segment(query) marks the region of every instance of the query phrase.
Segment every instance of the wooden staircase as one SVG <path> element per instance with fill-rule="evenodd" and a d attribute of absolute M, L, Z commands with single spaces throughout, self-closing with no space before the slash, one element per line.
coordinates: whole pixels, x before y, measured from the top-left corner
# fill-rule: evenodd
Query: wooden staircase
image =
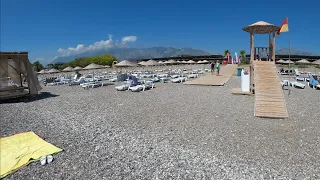
<path fill-rule="evenodd" d="M 282 88 L 280 84 L 280 80 L 277 74 L 277 70 L 275 65 L 273 62 L 263 61 L 253 61 L 254 69 L 254 73 L 255 107 L 254 117 L 279 118 L 288 118 L 288 114 Z"/>

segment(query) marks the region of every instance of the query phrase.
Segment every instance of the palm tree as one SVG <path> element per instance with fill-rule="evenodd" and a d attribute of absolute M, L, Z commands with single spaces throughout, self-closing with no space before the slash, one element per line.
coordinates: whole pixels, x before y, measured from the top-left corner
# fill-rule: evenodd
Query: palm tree
<path fill-rule="evenodd" d="M 230 56 L 230 51 L 228 49 L 224 51 L 224 55 L 227 56 L 229 54 Z"/>
<path fill-rule="evenodd" d="M 240 54 L 242 58 L 245 57 L 246 54 L 245 50 L 241 50 L 240 53 Z"/>

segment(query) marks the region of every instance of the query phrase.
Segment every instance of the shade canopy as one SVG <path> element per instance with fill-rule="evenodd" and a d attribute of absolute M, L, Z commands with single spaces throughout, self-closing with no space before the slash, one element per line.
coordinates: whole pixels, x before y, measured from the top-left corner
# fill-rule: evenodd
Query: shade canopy
<path fill-rule="evenodd" d="M 39 70 L 38 74 L 43 74 L 47 73 L 44 69 L 40 71 Z"/>
<path fill-rule="evenodd" d="M 153 66 L 162 65 L 160 63 L 154 60 L 151 59 L 147 61 L 147 63 L 146 61 L 144 65 L 147 66 Z"/>
<path fill-rule="evenodd" d="M 268 34 L 268 33 L 277 31 L 280 27 L 277 26 L 266 22 L 264 21 L 259 21 L 255 23 L 244 27 L 242 29 L 247 32 L 257 34 Z"/>
<path fill-rule="evenodd" d="M 284 61 L 285 60 L 281 59 L 275 62 L 279 63 L 284 63 Z"/>
<path fill-rule="evenodd" d="M 313 61 L 312 64 L 319 65 L 320 65 L 320 58 L 319 60 Z"/>
<path fill-rule="evenodd" d="M 188 64 L 196 64 L 196 62 L 192 60 L 187 61 Z"/>
<path fill-rule="evenodd" d="M 140 65 L 144 66 L 146 63 L 146 61 L 142 61 L 137 64 Z"/>
<path fill-rule="evenodd" d="M 117 67 L 128 67 L 137 66 L 137 64 L 133 64 L 133 63 L 127 60 L 124 60 L 122 61 L 117 64 L 114 65 Z"/>
<path fill-rule="evenodd" d="M 60 71 L 56 69 L 53 68 L 51 69 L 46 73 L 59 73 Z"/>
<path fill-rule="evenodd" d="M 177 64 L 178 62 L 172 59 L 169 60 L 163 63 L 166 64 Z"/>
<path fill-rule="evenodd" d="M 209 61 L 205 60 L 201 61 L 204 63 L 209 63 Z"/>
<path fill-rule="evenodd" d="M 65 68 L 61 71 L 68 72 L 75 70 L 71 67 L 69 66 Z"/>
<path fill-rule="evenodd" d="M 298 64 L 310 64 L 310 62 L 309 61 L 305 59 L 302 59 L 296 62 Z"/>
<path fill-rule="evenodd" d="M 91 69 L 100 69 L 104 67 L 102 65 L 94 64 L 96 63 L 92 63 L 90 64 L 84 68 L 82 69 L 88 69 L 86 70 Z"/>
<path fill-rule="evenodd" d="M 78 66 L 77 66 L 73 69 L 76 70 L 81 70 L 82 68 Z"/>
<path fill-rule="evenodd" d="M 197 64 L 202 64 L 203 62 L 204 61 L 201 60 L 197 61 Z"/>
<path fill-rule="evenodd" d="M 282 63 L 287 64 L 294 64 L 294 62 L 290 60 L 286 60 L 288 61 L 285 61 Z"/>

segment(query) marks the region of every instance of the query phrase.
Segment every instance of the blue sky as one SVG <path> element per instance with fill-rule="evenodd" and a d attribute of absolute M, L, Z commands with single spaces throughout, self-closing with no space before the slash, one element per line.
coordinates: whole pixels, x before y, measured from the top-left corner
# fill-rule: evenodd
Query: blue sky
<path fill-rule="evenodd" d="M 90 50 L 89 45 L 93 48 L 97 46 L 110 46 L 122 42 L 127 46 L 141 48 L 158 46 L 175 47 L 179 48 L 188 47 L 205 50 L 213 54 L 222 54 L 226 48 L 235 53 L 244 48 L 248 53 L 249 45 L 249 34 L 242 31 L 242 27 L 262 20 L 273 24 L 280 25 L 285 17 L 289 16 L 289 24 L 291 47 L 299 50 L 308 51 L 316 54 L 320 54 L 319 42 L 320 20 L 318 9 L 320 4 L 317 0 L 292 1 L 286 0 L 271 1 L 243 0 L 216 1 L 212 0 L 164 0 L 158 1 L 136 0 L 120 0 L 114 1 L 102 0 L 1 0 L 1 51 L 30 51 L 30 57 L 31 61 L 39 60 L 43 62 L 52 61 L 54 57 L 69 54 L 74 54 L 84 50 Z M 276 49 L 288 47 L 288 33 L 283 33 L 277 40 Z M 267 46 L 267 35 L 257 35 L 254 42 L 258 46 Z"/>

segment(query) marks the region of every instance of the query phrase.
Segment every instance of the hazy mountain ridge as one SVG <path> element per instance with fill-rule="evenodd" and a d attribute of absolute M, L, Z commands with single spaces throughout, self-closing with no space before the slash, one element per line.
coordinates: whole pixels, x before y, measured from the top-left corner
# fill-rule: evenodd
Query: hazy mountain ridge
<path fill-rule="evenodd" d="M 154 47 L 152 48 L 114 48 L 99 50 L 91 52 L 86 52 L 75 55 L 73 55 L 61 57 L 56 58 L 52 63 L 59 63 L 57 62 L 64 63 L 69 62 L 75 59 L 76 58 L 83 57 L 87 57 L 101 55 L 108 53 L 114 55 L 117 59 L 122 60 L 126 59 L 129 60 L 145 59 L 150 58 L 154 58 L 173 57 L 178 56 L 184 54 L 190 54 L 196 56 L 205 55 L 209 55 L 211 54 L 207 52 L 202 50 L 190 48 L 184 48 L 162 47 Z"/>
<path fill-rule="evenodd" d="M 311 56 L 314 54 L 310 52 L 306 52 L 294 49 L 293 48 L 289 50 L 288 48 L 283 48 L 281 49 L 276 51 L 276 55 L 290 55 L 288 54 L 293 55 L 298 55 L 307 56 Z"/>

